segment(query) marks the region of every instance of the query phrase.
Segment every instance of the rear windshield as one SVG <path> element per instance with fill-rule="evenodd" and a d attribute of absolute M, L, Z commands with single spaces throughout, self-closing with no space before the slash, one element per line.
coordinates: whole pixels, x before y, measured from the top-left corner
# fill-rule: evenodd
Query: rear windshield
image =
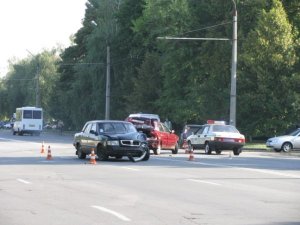
<path fill-rule="evenodd" d="M 42 117 L 42 111 L 28 110 L 24 110 L 23 113 L 23 118 L 26 119 L 41 119 Z"/>
<path fill-rule="evenodd" d="M 239 133 L 239 132 L 234 126 L 226 125 L 213 125 L 212 127 L 212 131 L 215 132 L 228 132 L 235 133 Z"/>
<path fill-rule="evenodd" d="M 105 123 L 100 123 L 98 124 L 99 129 L 99 133 L 106 133 L 113 134 L 122 133 L 126 133 L 137 132 L 135 127 L 130 123 L 114 122 L 103 122 Z"/>

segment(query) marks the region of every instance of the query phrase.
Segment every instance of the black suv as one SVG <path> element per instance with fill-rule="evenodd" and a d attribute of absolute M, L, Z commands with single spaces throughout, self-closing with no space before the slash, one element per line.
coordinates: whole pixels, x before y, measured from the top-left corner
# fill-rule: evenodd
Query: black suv
<path fill-rule="evenodd" d="M 99 160 L 107 160 L 110 156 L 115 158 L 120 159 L 124 156 L 128 156 L 132 161 L 137 160 L 132 157 L 137 157 L 141 160 L 148 160 L 150 156 L 149 148 L 148 148 L 145 134 L 138 132 L 132 123 L 123 121 L 105 120 L 96 120 L 94 121 L 90 121 L 85 124 L 81 132 L 74 135 L 74 140 L 73 144 L 76 149 L 76 153 L 80 159 L 85 159 L 87 154 L 91 154 L 92 149 L 94 149 L 97 155 Z"/>

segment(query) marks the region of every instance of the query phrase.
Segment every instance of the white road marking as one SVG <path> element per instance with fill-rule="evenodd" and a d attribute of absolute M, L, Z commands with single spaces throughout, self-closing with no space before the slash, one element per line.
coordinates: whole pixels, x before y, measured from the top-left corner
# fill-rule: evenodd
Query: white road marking
<path fill-rule="evenodd" d="M 222 167 L 231 168 L 235 169 L 244 170 L 261 173 L 268 174 L 272 175 L 281 176 L 287 177 L 300 179 L 300 176 L 298 175 L 294 175 L 294 174 L 278 172 L 270 170 L 257 169 L 253 168 L 245 168 L 237 166 L 233 166 L 224 164 L 204 163 L 195 161 L 188 161 L 177 160 L 173 158 L 174 159 L 169 159 L 155 158 L 159 160 L 170 161 L 176 161 L 180 162 L 196 164 L 201 165 L 211 166 L 216 167 Z"/>
<path fill-rule="evenodd" d="M 193 179 L 186 179 L 193 182 L 201 183 L 210 184 L 212 185 L 221 186 L 221 184 L 213 182 L 206 181 Z"/>
<path fill-rule="evenodd" d="M 124 221 L 132 221 L 129 218 L 119 213 L 109 209 L 99 206 L 94 205 L 92 206 L 91 207 L 107 213 L 111 214 Z"/>
<path fill-rule="evenodd" d="M 30 184 L 30 182 L 19 178 L 16 180 L 18 181 L 25 184 Z"/>
<path fill-rule="evenodd" d="M 128 167 L 121 167 L 121 168 L 134 171 L 141 171 L 139 169 Z"/>

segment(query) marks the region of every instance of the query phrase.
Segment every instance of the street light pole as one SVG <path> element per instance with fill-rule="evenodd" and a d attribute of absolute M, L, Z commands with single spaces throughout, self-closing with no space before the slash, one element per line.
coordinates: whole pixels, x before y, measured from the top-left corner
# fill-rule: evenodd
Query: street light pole
<path fill-rule="evenodd" d="M 36 107 L 40 107 L 40 94 L 39 79 L 39 63 L 37 60 L 38 65 L 37 63 L 36 76 L 36 88 L 35 92 L 36 96 Z M 34 57 L 35 57 L 30 51 L 26 49 L 27 52 Z"/>
<path fill-rule="evenodd" d="M 237 77 L 236 73 L 237 67 L 237 13 L 236 4 L 234 0 L 232 0 L 234 5 L 233 20 L 233 35 L 232 42 L 232 57 L 231 76 L 231 83 L 230 102 L 230 121 L 229 121 L 231 125 L 236 126 L 236 83 Z"/>
<path fill-rule="evenodd" d="M 110 118 L 110 48 L 111 47 L 107 46 L 107 65 L 106 88 L 106 99 L 105 116 L 105 120 L 109 120 Z"/>

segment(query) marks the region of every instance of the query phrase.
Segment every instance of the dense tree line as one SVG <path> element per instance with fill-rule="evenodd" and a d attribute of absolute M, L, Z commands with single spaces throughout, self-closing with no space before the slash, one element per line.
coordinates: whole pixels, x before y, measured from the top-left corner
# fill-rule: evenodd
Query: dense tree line
<path fill-rule="evenodd" d="M 10 72 L 0 84 L 1 114 L 8 115 L 18 106 L 34 104 L 34 83 L 37 62 L 40 64 L 42 100 L 42 106 L 50 117 L 63 120 L 67 126 L 73 129 L 80 129 L 86 120 L 97 119 L 104 119 L 105 111 L 105 99 L 107 47 L 110 46 L 111 64 L 111 119 L 124 119 L 131 112 L 146 112 L 159 114 L 163 119 L 168 118 L 177 128 L 186 123 L 203 123 L 208 119 L 229 120 L 231 53 L 231 41 L 203 41 L 161 40 L 156 38 L 163 36 L 186 37 L 209 37 L 232 38 L 232 23 L 233 1 L 227 0 L 88 0 L 86 4 L 86 12 L 82 27 L 74 36 L 73 44 L 62 51 L 58 58 L 54 51 L 46 51 L 34 57 L 13 64 Z M 270 136 L 281 132 L 300 121 L 300 2 L 296 0 L 237 0 L 238 22 L 237 120 L 237 127 L 248 136 Z"/>

